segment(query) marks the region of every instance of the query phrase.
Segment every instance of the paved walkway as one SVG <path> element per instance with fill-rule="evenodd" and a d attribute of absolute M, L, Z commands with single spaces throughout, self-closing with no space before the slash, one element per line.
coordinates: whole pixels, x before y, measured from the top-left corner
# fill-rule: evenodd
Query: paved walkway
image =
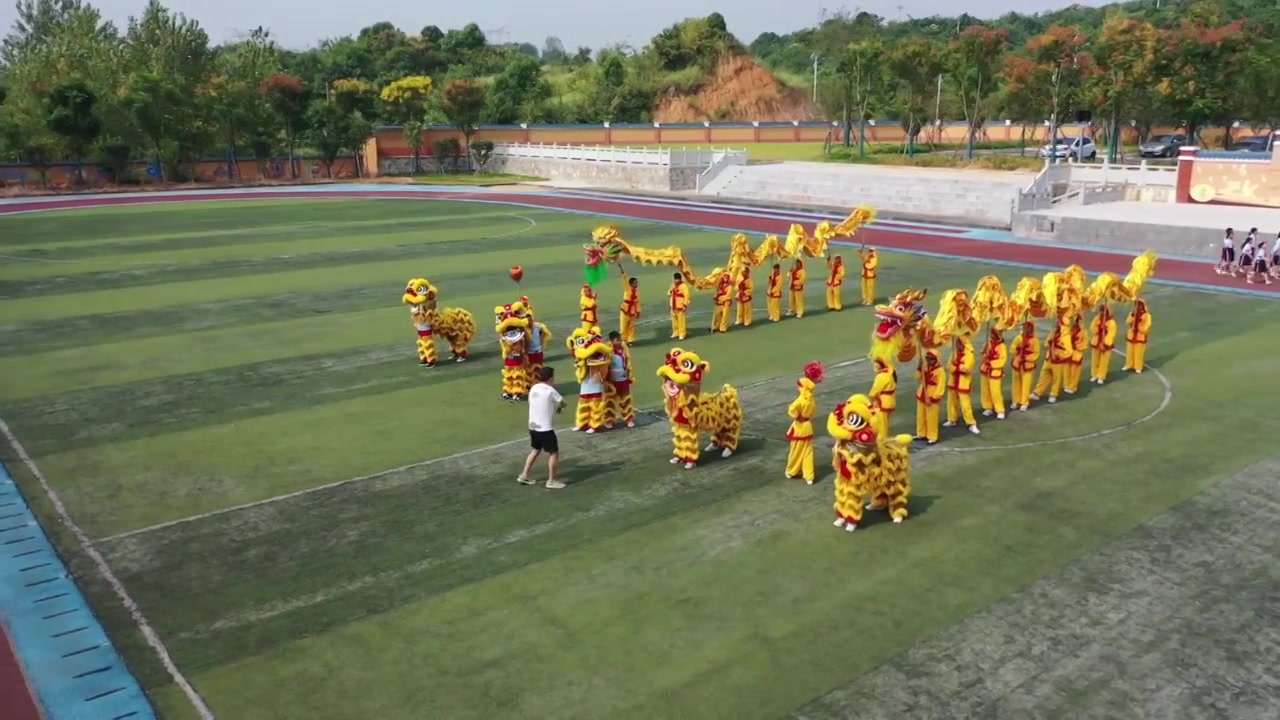
<path fill-rule="evenodd" d="M 1239 243 L 1250 228 L 1257 227 L 1269 243 L 1280 233 L 1280 209 L 1238 206 L 1169 203 L 1114 202 L 1089 205 L 1075 205 L 1036 211 L 1035 214 L 1093 219 L 1164 226 L 1173 225 L 1210 229 L 1218 238 L 1226 227 L 1234 227 Z"/>

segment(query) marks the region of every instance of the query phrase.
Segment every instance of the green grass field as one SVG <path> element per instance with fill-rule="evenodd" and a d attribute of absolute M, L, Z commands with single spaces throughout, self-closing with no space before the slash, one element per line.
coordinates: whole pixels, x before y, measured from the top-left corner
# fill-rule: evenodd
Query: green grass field
<path fill-rule="evenodd" d="M 514 482 L 525 449 L 525 407 L 502 402 L 492 307 L 526 293 L 556 335 L 548 361 L 570 375 L 561 339 L 574 324 L 588 218 L 528 208 L 430 201 L 348 200 L 171 204 L 0 217 L 0 411 L 147 615 L 177 662 L 221 719 L 735 718 L 902 717 L 903 688 L 925 688 L 939 712 L 1018 691 L 1024 716 L 1134 717 L 1154 657 L 1178 664 L 1192 637 L 1214 646 L 1230 628 L 1194 624 L 1216 598 L 1263 600 L 1249 587 L 1276 574 L 1235 565 L 1278 552 L 1274 532 L 1246 547 L 1238 534 L 1267 525 L 1229 502 L 1205 501 L 1166 535 L 1140 526 L 1203 491 L 1224 488 L 1273 454 L 1280 416 L 1253 379 L 1271 377 L 1280 323 L 1269 301 L 1151 287 L 1154 372 L 1121 375 L 1059 403 L 984 424 L 981 437 L 952 432 L 939 447 L 914 454 L 913 517 L 900 527 L 875 518 L 852 536 L 832 528 L 830 469 L 816 487 L 782 479 L 787 407 L 803 364 L 816 359 L 833 365 L 818 393 L 822 411 L 869 385 L 867 311 L 823 312 L 818 281 L 809 290 L 810 316 L 708 336 L 709 298 L 697 297 L 688 343 L 714 365 L 708 383 L 738 385 L 747 419 L 741 454 L 687 471 L 673 469 L 655 370 L 670 343 L 661 306 L 670 271 L 638 268 L 646 311 L 635 357 L 642 427 L 590 437 L 564 433 L 566 490 L 555 492 Z M 480 327 L 471 362 L 420 369 L 401 290 L 409 277 L 430 277 L 448 305 L 472 310 Z M 101 616 L 166 718 L 196 717 L 66 529 L 48 523 Z M 971 287 L 987 272 L 1013 282 L 1024 273 L 1002 267 L 884 254 L 881 289 Z M 627 239 L 645 246 L 683 245 L 700 268 L 725 260 L 729 235 L 628 221 Z M 7 445 L 2 458 L 46 518 L 52 517 L 37 485 Z M 1105 644 L 1105 663 L 1062 663 L 1059 654 Z M 897 430 L 912 424 L 910 372 L 904 373 Z M 614 324 L 621 286 L 606 288 L 605 325 Z M 1174 581 L 1151 570 L 1174 560 L 1190 568 Z M 1127 602 L 1181 591 L 1136 613 Z M 516 262 L 527 273 L 518 293 L 505 271 Z"/>

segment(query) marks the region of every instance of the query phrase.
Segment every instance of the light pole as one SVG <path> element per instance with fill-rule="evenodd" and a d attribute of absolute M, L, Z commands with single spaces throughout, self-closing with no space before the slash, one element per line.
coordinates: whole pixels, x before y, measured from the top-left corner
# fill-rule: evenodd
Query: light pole
<path fill-rule="evenodd" d="M 813 101 L 817 104 L 818 98 L 818 73 L 820 56 L 816 51 L 811 54 L 811 59 L 813 63 Z"/>

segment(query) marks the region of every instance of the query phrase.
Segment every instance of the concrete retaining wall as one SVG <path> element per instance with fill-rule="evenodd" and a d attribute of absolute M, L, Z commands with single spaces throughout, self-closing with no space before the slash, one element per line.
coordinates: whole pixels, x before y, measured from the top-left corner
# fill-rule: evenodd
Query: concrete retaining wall
<path fill-rule="evenodd" d="M 1021 238 L 1068 244 L 1097 246 L 1140 252 L 1151 248 L 1158 253 L 1217 257 L 1221 230 L 1186 225 L 1145 222 L 1136 219 L 1131 222 L 1113 218 L 1078 217 L 1041 211 L 1032 213 L 1020 213 L 1015 217 L 1013 233 Z"/>
<path fill-rule="evenodd" d="M 703 191 L 703 195 L 819 206 L 847 207 L 868 204 L 886 217 L 916 218 L 1004 229 L 1011 228 L 1013 211 L 1020 192 L 1032 181 L 1035 175 L 990 171 L 959 171 L 813 163 L 778 163 L 727 168 Z"/>
<path fill-rule="evenodd" d="M 695 190 L 697 175 L 706 168 L 581 161 L 539 158 L 495 157 L 488 164 L 489 172 L 532 176 L 555 180 L 595 185 L 606 188 L 659 191 L 664 192 Z"/>

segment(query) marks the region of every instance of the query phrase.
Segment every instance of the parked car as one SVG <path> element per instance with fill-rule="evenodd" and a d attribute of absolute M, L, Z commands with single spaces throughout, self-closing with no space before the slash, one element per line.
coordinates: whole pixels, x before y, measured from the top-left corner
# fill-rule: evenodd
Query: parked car
<path fill-rule="evenodd" d="M 1177 156 L 1180 148 L 1185 145 L 1187 139 L 1185 135 L 1157 135 L 1139 147 L 1141 158 L 1171 158 Z"/>
<path fill-rule="evenodd" d="M 1272 150 L 1274 143 L 1273 136 L 1263 135 L 1257 136 L 1249 136 L 1240 138 L 1232 143 L 1232 150 L 1246 152 L 1266 152 Z"/>
<path fill-rule="evenodd" d="M 1084 137 L 1060 138 L 1052 145 L 1045 145 L 1040 152 L 1040 158 L 1064 158 L 1069 160 L 1096 159 L 1097 155 L 1097 148 L 1093 141 Z"/>

